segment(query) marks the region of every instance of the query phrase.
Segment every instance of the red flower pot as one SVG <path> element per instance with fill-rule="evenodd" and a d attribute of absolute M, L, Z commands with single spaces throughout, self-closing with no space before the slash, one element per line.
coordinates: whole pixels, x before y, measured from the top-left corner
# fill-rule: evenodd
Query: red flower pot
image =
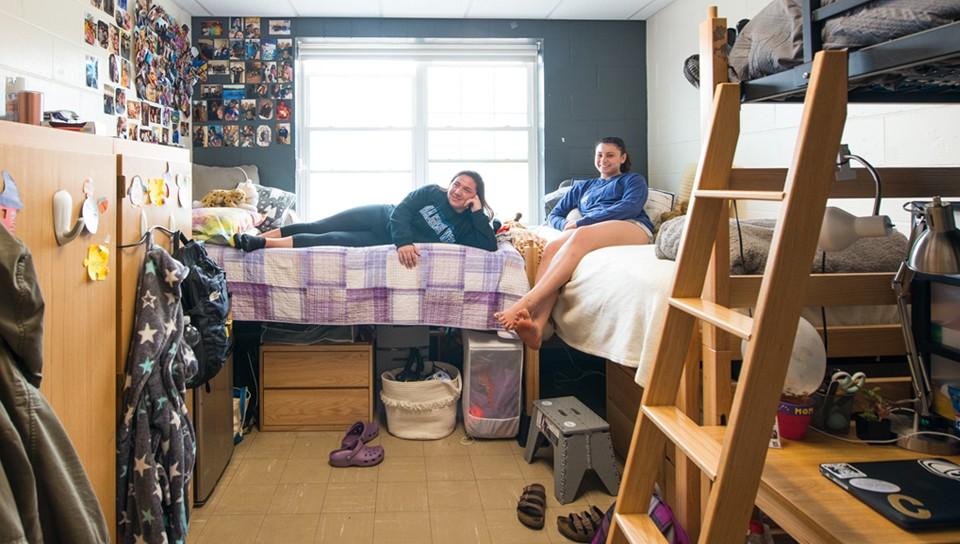
<path fill-rule="evenodd" d="M 780 435 L 784 438 L 795 440 L 802 440 L 805 436 L 814 411 L 814 405 L 812 401 L 808 401 L 804 404 L 799 404 L 792 402 L 781 400 L 779 404 L 777 415 L 777 419 Z"/>

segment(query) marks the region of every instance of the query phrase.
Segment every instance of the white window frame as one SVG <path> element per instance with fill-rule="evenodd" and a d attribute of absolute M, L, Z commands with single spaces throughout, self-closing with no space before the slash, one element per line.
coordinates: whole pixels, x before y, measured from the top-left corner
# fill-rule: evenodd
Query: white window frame
<path fill-rule="evenodd" d="M 527 127 L 429 127 L 426 99 L 427 65 L 418 62 L 413 95 L 415 119 L 412 129 L 412 189 L 428 183 L 427 170 L 430 162 L 471 162 L 482 173 L 482 165 L 487 162 L 496 163 L 526 162 L 528 166 L 528 204 L 530 208 L 524 215 L 526 222 L 537 223 L 543 221 L 542 198 L 544 187 L 542 81 L 542 49 L 540 40 L 528 39 L 450 39 L 298 38 L 296 42 L 297 71 L 300 81 L 296 88 L 296 184 L 298 199 L 298 209 L 305 211 L 310 198 L 312 171 L 308 160 L 311 134 L 314 130 L 306 124 L 310 116 L 305 61 L 318 58 L 402 58 L 406 60 L 499 60 L 514 59 L 529 63 L 527 87 L 528 96 Z M 497 131 L 528 131 L 527 160 L 428 160 L 428 132 L 444 130 Z M 364 128 L 364 130 L 391 131 L 397 128 Z M 502 214 L 507 210 L 502 205 L 496 210 Z M 333 131 L 338 130 L 326 128 L 320 130 Z"/>

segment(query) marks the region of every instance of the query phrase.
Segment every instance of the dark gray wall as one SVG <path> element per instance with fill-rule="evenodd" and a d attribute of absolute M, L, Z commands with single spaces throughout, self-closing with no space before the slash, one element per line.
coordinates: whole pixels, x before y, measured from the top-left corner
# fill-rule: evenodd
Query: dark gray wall
<path fill-rule="evenodd" d="M 538 38 L 543 40 L 545 186 L 548 191 L 553 190 L 564 178 L 594 174 L 593 145 L 598 138 L 610 135 L 623 137 L 631 154 L 634 171 L 647 175 L 647 136 L 645 22 L 509 20 L 483 20 L 299 18 L 292 21 L 293 37 L 413 37 L 464 38 Z M 293 191 L 295 181 L 295 141 L 293 145 L 262 148 L 194 148 L 194 162 L 208 165 L 231 165 L 250 163 L 259 165 L 263 183 Z M 194 18 L 192 22 L 195 32 L 201 21 L 213 18 Z"/>

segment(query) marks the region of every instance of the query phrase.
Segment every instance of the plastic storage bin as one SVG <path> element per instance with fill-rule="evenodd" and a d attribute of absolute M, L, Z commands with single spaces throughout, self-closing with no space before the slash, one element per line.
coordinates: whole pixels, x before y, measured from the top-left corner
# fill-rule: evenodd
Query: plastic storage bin
<path fill-rule="evenodd" d="M 463 331 L 464 359 L 464 384 L 462 403 L 465 432 L 469 436 L 485 438 L 507 438 L 516 436 L 519 429 L 521 409 L 521 395 L 523 364 L 523 347 L 520 341 L 502 339 L 495 334 Z"/>

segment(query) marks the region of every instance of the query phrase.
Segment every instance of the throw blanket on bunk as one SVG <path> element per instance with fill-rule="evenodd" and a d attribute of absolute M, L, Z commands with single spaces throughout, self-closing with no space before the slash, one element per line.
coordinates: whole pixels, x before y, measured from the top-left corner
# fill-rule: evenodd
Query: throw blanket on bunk
<path fill-rule="evenodd" d="M 907 238 L 896 230 L 889 238 L 862 238 L 843 251 L 827 253 L 825 273 L 839 273 L 894 272 L 907 252 Z M 735 274 L 761 274 L 765 266 L 775 223 L 773 219 L 740 220 L 740 230 L 743 235 L 743 258 L 741 258 L 738 230 L 735 219 L 730 221 L 730 253 L 731 271 Z M 661 259 L 675 260 L 679 249 L 680 240 L 686 220 L 686 215 L 666 221 L 658 232 L 656 240 L 656 256 Z M 818 251 L 812 264 L 811 271 L 820 273 L 822 253 Z"/>
<path fill-rule="evenodd" d="M 509 243 L 502 243 L 496 252 L 449 244 L 417 244 L 420 254 L 419 265 L 410 271 L 399 264 L 395 247 L 387 245 L 362 248 L 326 247 L 263 250 L 246 253 L 227 247 L 207 246 L 208 254 L 226 271 L 234 320 L 340 325 L 363 324 L 431 325 L 480 330 L 499 329 L 493 314 L 513 304 L 529 290 L 522 257 Z"/>

